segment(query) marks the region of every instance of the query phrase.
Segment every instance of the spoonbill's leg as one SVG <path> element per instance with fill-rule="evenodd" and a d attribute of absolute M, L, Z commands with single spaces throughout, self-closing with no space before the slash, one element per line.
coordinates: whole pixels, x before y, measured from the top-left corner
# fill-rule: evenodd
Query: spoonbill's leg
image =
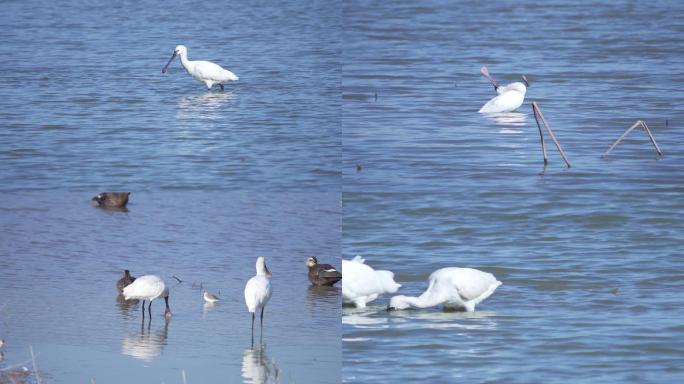
<path fill-rule="evenodd" d="M 252 313 L 252 323 L 251 344 L 253 349 L 253 340 L 254 342 L 253 332 L 255 316 L 255 313 Z"/>
<path fill-rule="evenodd" d="M 261 310 L 261 314 L 260 318 L 261 324 L 261 328 L 263 328 L 263 321 L 264 311 L 264 307 L 262 307 Z"/>
<path fill-rule="evenodd" d="M 150 300 L 148 304 L 148 313 L 151 320 L 151 305 L 152 301 Z"/>
<path fill-rule="evenodd" d="M 224 87 L 223 84 L 219 84 L 221 83 L 217 84 L 220 86 L 221 91 L 224 91 Z"/>
<path fill-rule="evenodd" d="M 144 320 L 145 314 L 145 300 L 143 300 L 142 303 L 142 316 Z"/>

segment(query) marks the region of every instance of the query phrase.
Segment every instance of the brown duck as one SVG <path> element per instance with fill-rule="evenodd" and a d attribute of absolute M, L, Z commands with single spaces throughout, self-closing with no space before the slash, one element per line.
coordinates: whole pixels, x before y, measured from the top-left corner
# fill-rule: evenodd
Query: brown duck
<path fill-rule="evenodd" d="M 96 196 L 91 199 L 91 201 L 96 202 L 100 206 L 116 208 L 121 208 L 125 207 L 128 202 L 129 198 L 130 192 L 102 192 Z"/>
<path fill-rule="evenodd" d="M 124 288 L 133 282 L 136 278 L 130 275 L 130 271 L 125 269 L 123 277 L 117 281 L 117 288 L 119 292 L 122 292 Z"/>
<path fill-rule="evenodd" d="M 316 286 L 333 286 L 337 282 L 342 279 L 342 274 L 329 264 L 318 264 L 317 258 L 312 256 L 307 259 L 306 266 L 309 268 L 308 277 L 311 283 Z"/>

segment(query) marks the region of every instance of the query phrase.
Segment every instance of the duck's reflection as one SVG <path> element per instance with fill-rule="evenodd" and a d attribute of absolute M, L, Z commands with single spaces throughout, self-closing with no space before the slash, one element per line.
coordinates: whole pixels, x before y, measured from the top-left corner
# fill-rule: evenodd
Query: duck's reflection
<path fill-rule="evenodd" d="M 131 311 L 140 307 L 138 305 L 140 301 L 136 299 L 126 300 L 120 292 L 116 298 L 117 306 L 123 318 L 127 318 L 131 315 Z M 137 311 L 133 313 L 137 314 Z"/>
<path fill-rule="evenodd" d="M 246 349 L 243 355 L 242 370 L 243 383 L 257 384 L 274 383 L 279 383 L 279 370 L 273 361 L 269 359 L 263 345 L 261 345 L 256 349 Z"/>
<path fill-rule="evenodd" d="M 306 297 L 307 305 L 307 309 L 311 311 L 322 310 L 329 310 L 332 308 L 337 308 L 341 305 L 340 300 L 340 288 L 327 286 L 316 286 L 310 285 L 308 288 Z"/>
<path fill-rule="evenodd" d="M 178 118 L 200 118 L 213 120 L 221 117 L 226 110 L 231 108 L 233 103 L 237 96 L 234 92 L 210 92 L 183 97 L 178 103 Z"/>
<path fill-rule="evenodd" d="M 488 114 L 484 115 L 489 119 L 493 121 L 498 125 L 506 127 L 517 127 L 524 126 L 526 123 L 527 114 L 516 112 L 509 112 L 507 113 L 502 113 Z"/>
<path fill-rule="evenodd" d="M 168 329 L 170 321 L 165 321 L 163 329 L 151 331 L 151 320 L 147 322 L 146 327 L 144 318 L 141 324 L 140 333 L 136 333 L 125 336 L 122 342 L 122 354 L 130 356 L 148 362 L 150 362 L 160 355 L 165 347 L 168 334 Z"/>

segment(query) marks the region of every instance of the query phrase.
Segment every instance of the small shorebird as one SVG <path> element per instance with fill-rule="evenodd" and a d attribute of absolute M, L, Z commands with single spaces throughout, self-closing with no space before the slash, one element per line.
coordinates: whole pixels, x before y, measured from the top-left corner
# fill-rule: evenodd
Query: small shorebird
<path fill-rule="evenodd" d="M 316 257 L 312 256 L 307 259 L 306 266 L 309 268 L 308 277 L 312 284 L 318 286 L 333 286 L 337 282 L 342 279 L 342 274 L 329 264 L 319 264 Z"/>
<path fill-rule="evenodd" d="M 219 301 L 220 299 L 215 295 L 206 291 L 204 291 L 203 296 L 204 300 L 208 303 L 215 303 Z"/>
<path fill-rule="evenodd" d="M 164 281 L 159 277 L 155 275 L 147 275 L 136 278 L 137 279 L 123 289 L 123 295 L 126 300 L 135 299 L 143 300 L 142 307 L 143 319 L 145 315 L 145 300 L 149 300 L 148 311 L 149 316 L 151 317 L 151 305 L 153 300 L 160 298 L 164 298 L 166 306 L 165 314 L 165 318 L 168 319 L 171 317 L 171 313 L 169 305 L 169 290 Z"/>
<path fill-rule="evenodd" d="M 351 302 L 355 304 L 357 308 L 365 308 L 367 303 L 374 300 L 380 295 L 384 293 L 395 293 L 401 285 L 396 283 L 393 278 L 394 276 L 393 272 L 385 270 L 375 270 L 371 267 L 365 264 L 365 260 L 361 256 L 357 256 L 350 260 L 342 260 L 343 275 L 342 282 L 342 289 L 343 299 L 347 302 Z"/>
<path fill-rule="evenodd" d="M 91 201 L 96 202 L 100 206 L 115 208 L 121 208 L 125 207 L 128 202 L 129 198 L 130 192 L 102 192 L 91 199 Z"/>
<path fill-rule="evenodd" d="M 489 79 L 498 95 L 487 102 L 479 111 L 481 113 L 502 113 L 515 111 L 517 109 L 521 106 L 524 100 L 527 88 L 530 86 L 526 76 L 522 75 L 522 82 L 516 82 L 503 86 L 499 85 L 490 75 L 486 67 L 482 67 L 481 70 L 482 74 Z"/>
<path fill-rule="evenodd" d="M 192 61 L 187 58 L 187 48 L 183 45 L 177 45 L 171 57 L 167 63 L 162 69 L 162 73 L 166 73 L 169 65 L 177 55 L 179 56 L 182 65 L 188 73 L 195 79 L 204 83 L 209 90 L 213 85 L 217 84 L 223 92 L 224 88 L 224 83 L 231 81 L 238 81 L 238 76 L 216 64 L 208 61 Z"/>
<path fill-rule="evenodd" d="M 244 293 L 245 301 L 248 310 L 252 315 L 252 346 L 253 344 L 253 336 L 255 313 L 260 310 L 261 330 L 263 335 L 263 322 L 264 308 L 270 299 L 272 292 L 270 284 L 270 278 L 273 274 L 268 270 L 263 257 L 258 257 L 256 263 L 256 274 L 254 277 L 250 278 L 245 287 Z"/>
<path fill-rule="evenodd" d="M 442 304 L 445 308 L 464 309 L 469 312 L 473 312 L 476 305 L 483 301 L 491 295 L 501 283 L 492 274 L 475 269 L 467 268 L 446 267 L 434 271 L 429 278 L 429 285 L 426 291 L 418 297 L 413 297 L 401 295 L 392 297 L 388 306 L 388 310 L 398 310 L 412 307 L 419 308 L 426 308 Z"/>
<path fill-rule="evenodd" d="M 123 289 L 130 284 L 135 281 L 136 278 L 131 275 L 129 270 L 125 270 L 124 273 L 123 277 L 117 281 L 117 288 L 119 292 L 123 292 Z"/>

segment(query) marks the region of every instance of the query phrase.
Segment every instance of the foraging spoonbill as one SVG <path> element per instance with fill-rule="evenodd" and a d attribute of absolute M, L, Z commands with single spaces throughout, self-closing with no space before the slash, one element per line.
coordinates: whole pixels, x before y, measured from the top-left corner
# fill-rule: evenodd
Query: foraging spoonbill
<path fill-rule="evenodd" d="M 319 264 L 316 257 L 312 256 L 307 259 L 306 266 L 309 268 L 308 277 L 311 283 L 316 286 L 332 286 L 342 278 L 342 274 L 329 264 Z"/>
<path fill-rule="evenodd" d="M 248 310 L 252 315 L 252 345 L 253 343 L 253 332 L 255 316 L 255 313 L 260 310 L 261 330 L 263 334 L 263 321 L 264 309 L 271 296 L 272 292 L 270 284 L 270 278 L 272 274 L 266 266 L 264 257 L 258 257 L 256 263 L 256 275 L 249 279 L 245 287 L 244 293 L 245 301 Z"/>
<path fill-rule="evenodd" d="M 342 293 L 345 301 L 354 303 L 357 308 L 365 308 L 367 303 L 376 299 L 380 294 L 387 293 L 395 293 L 401 285 L 396 283 L 393 278 L 393 272 L 384 270 L 376 270 L 365 264 L 365 260 L 358 255 L 351 260 L 342 260 L 342 268 L 343 272 L 342 285 Z"/>
<path fill-rule="evenodd" d="M 479 113 L 502 113 L 514 111 L 521 106 L 524 100 L 527 87 L 530 86 L 526 76 L 522 75 L 522 82 L 516 82 L 503 86 L 499 85 L 490 75 L 486 67 L 482 67 L 481 70 L 482 74 L 489 79 L 498 95 L 487 102 L 479 111 Z"/>
<path fill-rule="evenodd" d="M 124 273 L 123 277 L 117 281 L 117 288 L 119 292 L 122 292 L 124 288 L 133 282 L 136 278 L 131 275 L 129 270 L 125 270 Z"/>
<path fill-rule="evenodd" d="M 143 319 L 145 314 L 145 300 L 149 300 L 148 313 L 151 319 L 151 305 L 153 300 L 160 298 L 164 298 L 166 306 L 165 313 L 165 318 L 170 320 L 171 314 L 169 303 L 169 290 L 164 281 L 159 277 L 155 275 L 145 275 L 135 279 L 134 281 L 123 289 L 123 295 L 126 300 L 135 299 L 143 300 L 142 305 Z"/>
<path fill-rule="evenodd" d="M 187 48 L 183 45 L 177 45 L 171 57 L 167 63 L 162 69 L 162 73 L 166 73 L 169 65 L 177 55 L 180 57 L 181 64 L 192 77 L 197 80 L 204 83 L 209 90 L 213 85 L 218 84 L 221 90 L 224 90 L 223 83 L 230 81 L 235 81 L 239 79 L 236 75 L 216 64 L 206 61 L 190 61 L 187 57 Z"/>
<path fill-rule="evenodd" d="M 475 311 L 475 306 L 490 296 L 501 283 L 492 274 L 471 268 L 446 267 L 435 271 L 429 276 L 429 285 L 426 291 L 418 297 L 413 297 L 401 295 L 392 297 L 388 306 L 388 310 L 398 310 L 412 307 L 419 308 L 426 308 L 443 304 L 444 308 L 464 309 L 469 312 Z"/>

